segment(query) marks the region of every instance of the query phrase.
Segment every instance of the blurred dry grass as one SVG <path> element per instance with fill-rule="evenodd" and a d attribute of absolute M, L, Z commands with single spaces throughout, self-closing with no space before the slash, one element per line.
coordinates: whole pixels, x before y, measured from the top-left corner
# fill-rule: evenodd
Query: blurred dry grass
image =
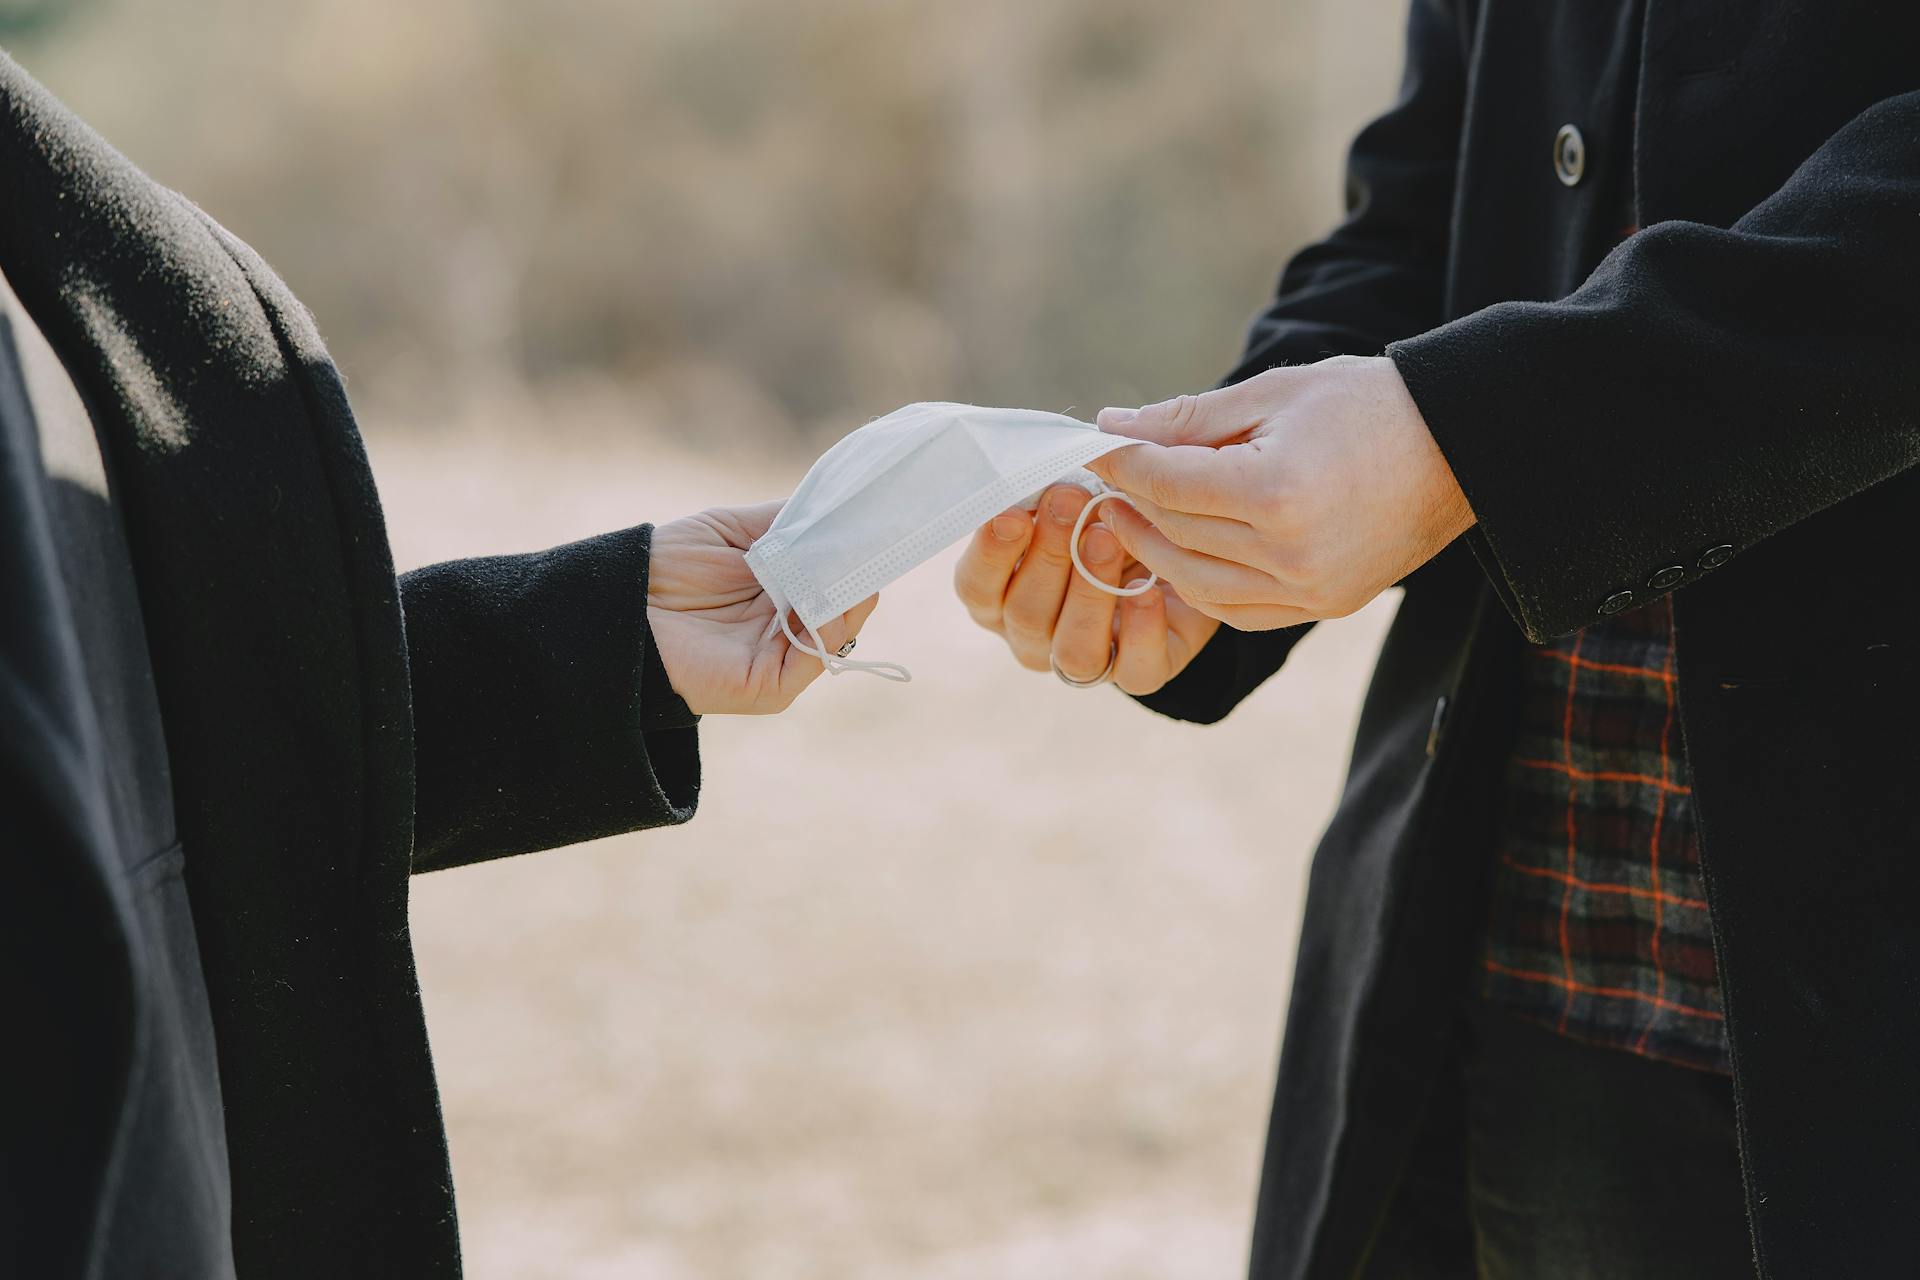
<path fill-rule="evenodd" d="M 400 564 L 539 545 L 788 489 L 822 442 L 909 399 L 953 398 L 1083 411 L 1198 388 L 1218 376 L 1284 255 L 1338 215 L 1340 156 L 1352 129 L 1391 93 L 1401 0 L 1267 2 L 784 0 L 314 0 L 295 6 L 231 0 L 54 0 L 64 19 L 11 36 L 14 53 L 123 149 L 262 249 L 315 311 L 347 373 L 371 441 Z M 849 676 L 819 687 L 779 721 L 709 721 L 704 807 L 692 826 L 424 878 L 414 886 L 418 950 L 453 1147 L 469 1273 L 477 1278 L 1224 1278 L 1240 1271 L 1307 856 L 1337 790 L 1362 681 L 1392 603 L 1315 633 L 1280 678 L 1221 727 L 1163 722 L 1108 691 L 1080 693 L 1017 670 L 947 597 L 948 557 L 890 590 L 861 647 L 914 667 L 906 689 Z M 36 1 L 0 0 L 0 31 Z"/>
<path fill-rule="evenodd" d="M 1403 0 L 1052 0 L 936 4 L 903 0 L 405 0 L 305 0 L 69 0 L 67 20 L 13 42 L 26 64 L 126 152 L 256 245 L 314 311 L 363 398 L 441 414 L 451 400 L 489 402 L 502 386 L 604 378 L 704 431 L 757 440 L 828 436 L 913 399 L 958 399 L 1058 409 L 1138 402 L 1207 384 L 1228 366 L 1239 322 L 1261 302 L 1284 255 L 1337 216 L 1340 156 L 1355 124 L 1390 95 Z"/>

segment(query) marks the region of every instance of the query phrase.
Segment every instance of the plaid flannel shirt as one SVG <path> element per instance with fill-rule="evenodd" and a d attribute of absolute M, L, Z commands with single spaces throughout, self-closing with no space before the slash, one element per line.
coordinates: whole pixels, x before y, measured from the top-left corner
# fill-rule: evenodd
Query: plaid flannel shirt
<path fill-rule="evenodd" d="M 1483 978 L 1487 999 L 1574 1038 L 1710 1071 L 1729 1072 L 1720 994 L 1700 867 L 1690 779 L 1676 715 L 1671 604 L 1666 598 L 1526 653 L 1520 730 L 1508 766 L 1496 843 Z"/>

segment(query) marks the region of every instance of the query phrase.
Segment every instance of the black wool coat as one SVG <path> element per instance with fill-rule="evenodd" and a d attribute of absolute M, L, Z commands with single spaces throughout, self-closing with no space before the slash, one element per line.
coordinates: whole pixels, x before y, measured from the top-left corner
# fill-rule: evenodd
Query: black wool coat
<path fill-rule="evenodd" d="M 1364 708 L 1344 797 L 1314 859 L 1250 1263 L 1258 1280 L 1355 1274 L 1447 1052 L 1483 904 L 1492 795 L 1511 722 L 1520 645 L 1577 630 L 1612 608 L 1673 593 L 1679 701 L 1726 1013 L 1756 1274 L 1793 1279 L 1914 1274 L 1920 1165 L 1920 593 L 1911 588 L 1920 503 L 1920 7 L 1909 0 L 1413 0 L 1400 100 L 1357 138 L 1350 155 L 1348 221 L 1291 261 L 1234 377 L 1341 353 L 1391 355 L 1479 518 L 1472 533 L 1410 578 Z M 1149 706 L 1193 721 L 1215 721 L 1282 664 L 1297 631 L 1221 635 Z M 1569 186 L 1555 169 L 1555 136 L 1569 123 L 1585 134 L 1585 175 Z M 1631 191 L 1633 233 L 1602 259 L 1582 247 L 1626 232 L 1607 191 Z"/>
<path fill-rule="evenodd" d="M 700 783 L 694 719 L 668 684 L 646 625 L 647 526 L 535 555 L 455 562 L 395 578 L 373 482 L 340 381 L 307 314 L 256 256 L 185 200 L 144 178 L 0 54 L 0 733 L 0 1007 L 0 1276 L 452 1277 L 460 1268 L 448 1162 L 408 937 L 409 874 L 688 818 Z"/>

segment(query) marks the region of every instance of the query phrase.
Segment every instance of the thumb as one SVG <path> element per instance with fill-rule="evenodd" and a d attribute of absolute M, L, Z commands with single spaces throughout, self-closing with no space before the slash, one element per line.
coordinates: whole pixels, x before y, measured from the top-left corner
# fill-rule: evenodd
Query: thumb
<path fill-rule="evenodd" d="M 1164 446 L 1191 445 L 1215 447 L 1230 443 L 1260 424 L 1263 415 L 1239 385 L 1196 395 L 1184 395 L 1138 409 L 1108 408 L 1101 411 L 1096 422 L 1102 431 L 1144 440 Z"/>

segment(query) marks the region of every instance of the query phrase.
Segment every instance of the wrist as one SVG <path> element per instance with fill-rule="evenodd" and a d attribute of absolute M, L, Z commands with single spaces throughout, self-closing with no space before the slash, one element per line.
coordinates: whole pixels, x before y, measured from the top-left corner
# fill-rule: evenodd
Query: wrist
<path fill-rule="evenodd" d="M 1449 462 L 1393 359 L 1378 357 L 1385 380 L 1390 381 L 1404 433 L 1416 458 L 1418 509 L 1423 512 L 1422 526 L 1435 552 L 1468 531 L 1477 519 Z"/>
<path fill-rule="evenodd" d="M 1466 533 L 1477 521 L 1463 490 L 1431 434 L 1427 432 L 1426 441 L 1432 452 L 1434 472 L 1432 481 L 1433 493 L 1431 525 L 1442 546 L 1451 542 Z"/>
<path fill-rule="evenodd" d="M 646 731 L 686 728 L 695 725 L 701 716 L 676 686 L 656 622 L 657 610 L 648 608 L 649 631 L 640 669 L 642 728 Z"/>
<path fill-rule="evenodd" d="M 698 723 L 699 713 L 693 710 L 674 679 L 663 641 L 663 624 L 670 612 L 657 603 L 656 581 L 667 580 L 675 558 L 670 546 L 663 546 L 656 527 L 649 530 L 643 585 L 643 603 L 645 626 L 639 676 L 641 728 L 646 732 L 688 728 Z"/>

